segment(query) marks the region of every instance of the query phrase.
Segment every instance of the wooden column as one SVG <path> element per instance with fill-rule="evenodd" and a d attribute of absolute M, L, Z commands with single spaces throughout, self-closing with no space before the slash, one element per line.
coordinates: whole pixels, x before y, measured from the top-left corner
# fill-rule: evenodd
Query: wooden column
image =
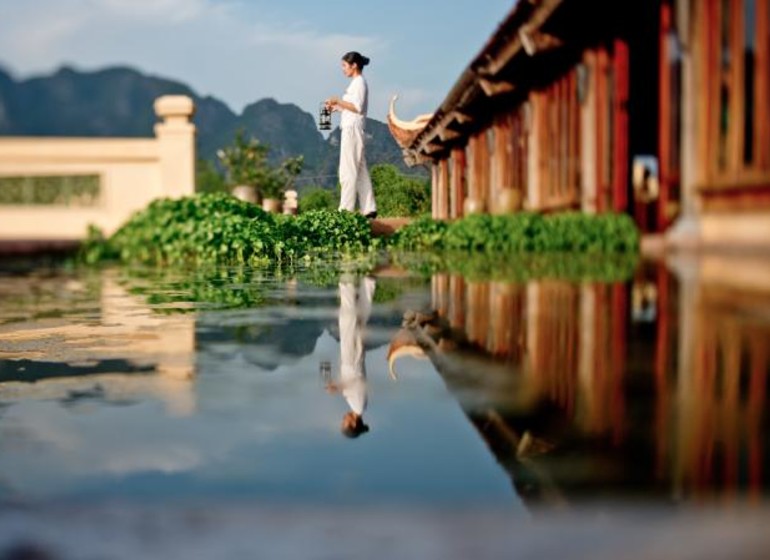
<path fill-rule="evenodd" d="M 450 194 L 450 218 L 459 218 L 463 216 L 463 205 L 465 197 L 466 169 L 466 159 L 465 148 L 454 148 L 451 154 L 452 164 Z"/>
<path fill-rule="evenodd" d="M 445 219 L 449 218 L 449 164 L 448 159 L 444 158 L 438 164 L 438 175 L 437 182 L 438 186 L 437 209 L 437 217 L 440 219 Z"/>
<path fill-rule="evenodd" d="M 514 188 L 514 147 L 513 124 L 513 115 L 507 114 L 494 123 L 494 153 L 490 202 L 490 212 L 495 213 L 505 212 L 506 208 L 500 205 L 503 190 Z"/>
<path fill-rule="evenodd" d="M 431 167 L 431 197 L 432 195 L 431 209 L 432 219 L 438 219 L 438 195 L 439 191 L 438 186 L 439 179 L 438 181 L 439 174 L 438 165 L 434 162 Z"/>
<path fill-rule="evenodd" d="M 581 137 L 580 142 L 581 164 L 581 189 L 582 195 L 581 208 L 583 212 L 596 213 L 598 176 L 597 135 L 597 121 L 596 81 L 595 77 L 597 72 L 596 56 L 594 51 L 588 51 L 584 54 L 583 63 L 587 67 L 586 90 L 580 111 L 581 115 Z"/>
<path fill-rule="evenodd" d="M 756 96 L 754 105 L 755 111 L 755 144 L 756 148 L 755 159 L 759 168 L 765 171 L 770 171 L 770 0 L 757 0 L 756 7 L 756 15 L 757 27 L 755 55 L 756 59 Z"/>
<path fill-rule="evenodd" d="M 489 205 L 489 186 L 490 162 L 489 145 L 487 135 L 487 130 L 485 129 L 473 136 L 473 146 L 471 166 L 472 174 L 472 193 L 471 197 L 477 201 L 482 212 L 488 211 Z"/>
<path fill-rule="evenodd" d="M 672 7 L 664 1 L 660 8 L 659 49 L 659 92 L 658 131 L 659 183 L 659 194 L 657 203 L 656 222 L 653 227 L 654 232 L 667 225 L 667 214 L 666 210 L 671 196 L 671 183 L 672 167 L 671 156 L 673 149 L 671 144 L 672 134 L 673 105 L 677 100 L 672 99 L 672 92 L 669 45 L 669 36 L 672 26 Z"/>
<path fill-rule="evenodd" d="M 608 55 L 605 47 L 598 50 L 594 76 L 594 87 L 596 91 L 595 101 L 596 105 L 596 153 L 597 185 L 596 208 L 599 213 L 606 211 L 607 207 L 607 193 L 611 179 L 608 175 L 609 141 L 607 116 L 607 82 L 606 75 L 608 64 Z"/>
<path fill-rule="evenodd" d="M 628 206 L 628 116 L 627 110 L 629 90 L 629 53 L 627 44 L 618 38 L 614 43 L 613 71 L 615 84 L 613 115 L 614 122 L 613 181 L 613 210 L 620 212 L 625 211 Z"/>

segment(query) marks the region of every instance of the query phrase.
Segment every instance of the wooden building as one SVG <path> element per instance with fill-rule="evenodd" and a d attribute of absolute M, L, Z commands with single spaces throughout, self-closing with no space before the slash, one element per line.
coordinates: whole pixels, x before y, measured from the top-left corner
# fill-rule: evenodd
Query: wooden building
<path fill-rule="evenodd" d="M 453 219 L 472 212 L 506 213 L 521 209 L 549 212 L 571 209 L 589 212 L 619 211 L 631 214 L 644 232 L 667 232 L 671 244 L 770 243 L 770 0 L 519 0 L 462 74 L 433 115 L 410 124 L 399 120 L 392 109 L 388 121 L 408 163 L 431 165 L 434 218 Z"/>

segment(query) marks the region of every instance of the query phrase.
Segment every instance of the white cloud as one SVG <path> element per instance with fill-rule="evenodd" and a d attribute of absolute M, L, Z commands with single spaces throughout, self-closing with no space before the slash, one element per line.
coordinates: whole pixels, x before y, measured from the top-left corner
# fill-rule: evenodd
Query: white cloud
<path fill-rule="evenodd" d="M 106 14 L 122 17 L 127 17 L 147 22 L 178 22 L 191 20 L 204 14 L 210 7 L 206 0 L 89 0 L 94 8 Z"/>
<path fill-rule="evenodd" d="M 10 6 L 10 0 L 0 0 L 0 10 L 10 14 L 0 20 L 0 63 L 7 65 L 21 77 L 53 71 L 64 63 L 86 70 L 93 70 L 112 65 L 129 65 L 147 73 L 185 82 L 202 95 L 211 95 L 221 99 L 238 112 L 247 104 L 270 96 L 283 103 L 293 103 L 314 114 L 320 101 L 329 95 L 342 93 L 347 82 L 340 72 L 339 57 L 347 50 L 363 51 L 375 61 L 385 61 L 393 46 L 379 36 L 325 31 L 299 18 L 288 23 L 271 18 L 262 10 L 256 11 L 236 2 L 216 0 L 73 0 L 65 4 L 57 0 L 42 0 Z M 424 90 L 400 86 L 389 79 L 387 67 L 374 65 L 366 70 L 371 92 L 370 117 L 384 120 L 391 93 L 400 92 L 399 108 L 407 115 L 431 96 Z M 391 75 L 400 69 L 390 68 Z"/>

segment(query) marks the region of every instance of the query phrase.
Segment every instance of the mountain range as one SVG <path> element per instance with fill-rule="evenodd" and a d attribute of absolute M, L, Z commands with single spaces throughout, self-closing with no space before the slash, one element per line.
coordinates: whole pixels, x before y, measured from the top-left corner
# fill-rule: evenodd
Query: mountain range
<path fill-rule="evenodd" d="M 21 80 L 15 79 L 0 66 L 0 136 L 148 137 L 153 135 L 153 125 L 157 120 L 153 108 L 154 99 L 164 94 L 185 94 L 195 101 L 196 111 L 193 121 L 197 125 L 197 157 L 215 162 L 217 150 L 231 143 L 239 129 L 271 146 L 270 158 L 274 163 L 294 155 L 304 155 L 306 165 L 297 185 L 316 185 L 329 187 L 335 185 L 338 156 L 339 128 L 325 138 L 316 127 L 316 117 L 289 103 L 282 103 L 270 98 L 261 99 L 245 107 L 241 114 L 236 114 L 223 101 L 211 96 L 200 96 L 184 83 L 160 77 L 150 76 L 128 67 L 113 67 L 91 72 L 84 72 L 65 66 L 50 75 Z M 422 168 L 408 169 L 403 163 L 400 149 L 391 136 L 385 123 L 367 118 L 367 160 L 370 166 L 379 163 L 393 163 L 406 173 L 426 175 Z"/>

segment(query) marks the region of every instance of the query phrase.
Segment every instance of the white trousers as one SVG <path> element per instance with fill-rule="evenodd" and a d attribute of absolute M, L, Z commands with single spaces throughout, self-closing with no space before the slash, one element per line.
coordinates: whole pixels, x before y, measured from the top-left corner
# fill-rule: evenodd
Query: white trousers
<path fill-rule="evenodd" d="M 364 133 L 363 128 L 353 126 L 341 129 L 341 136 L 339 170 L 339 178 L 341 186 L 341 197 L 339 209 L 343 210 L 354 211 L 357 194 L 360 209 L 364 215 L 376 211 L 376 207 L 372 185 L 365 158 Z"/>
<path fill-rule="evenodd" d="M 366 387 L 365 356 L 363 341 L 363 330 L 370 315 L 373 296 L 376 284 L 374 278 L 363 278 L 358 291 L 355 285 L 350 282 L 339 282 L 340 301 L 339 320 L 341 357 L 340 366 L 340 383 L 343 395 L 346 400 L 351 411 L 362 416 L 367 404 Z"/>

